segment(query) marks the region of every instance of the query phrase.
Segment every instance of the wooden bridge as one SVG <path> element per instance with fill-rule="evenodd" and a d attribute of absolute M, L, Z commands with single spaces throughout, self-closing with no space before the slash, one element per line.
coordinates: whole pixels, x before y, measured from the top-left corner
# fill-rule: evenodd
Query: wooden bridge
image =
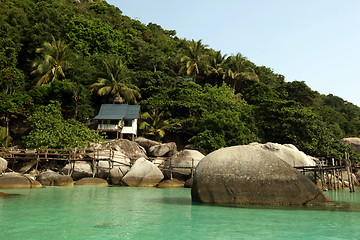
<path fill-rule="evenodd" d="M 70 149 L 18 149 L 0 148 L 0 156 L 8 161 L 8 167 L 10 170 L 14 169 L 16 164 L 22 164 L 22 166 L 18 172 L 25 173 L 34 167 L 35 171 L 39 169 L 39 165 L 51 162 L 52 161 L 62 161 L 71 164 L 71 170 L 66 174 L 70 175 L 74 172 L 76 161 L 92 161 L 93 177 L 98 173 L 99 165 L 99 161 L 109 161 L 109 173 L 115 162 L 116 163 L 122 165 L 132 167 L 132 161 L 128 164 L 115 159 L 115 151 L 111 149 L 98 149 L 92 148 Z M 170 172 L 171 179 L 175 168 L 176 169 L 190 169 L 191 175 L 192 177 L 195 169 L 194 158 L 192 161 L 192 165 L 188 167 L 174 166 L 169 162 L 166 167 L 164 162 L 169 161 L 169 158 L 163 158 L 163 161 L 157 163 L 155 158 L 148 158 L 148 160 L 152 162 L 163 171 Z"/>

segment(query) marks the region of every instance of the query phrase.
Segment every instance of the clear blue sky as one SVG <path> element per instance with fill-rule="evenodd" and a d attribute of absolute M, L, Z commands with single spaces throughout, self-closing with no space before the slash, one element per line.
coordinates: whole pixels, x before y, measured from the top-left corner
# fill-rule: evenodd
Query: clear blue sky
<path fill-rule="evenodd" d="M 241 53 L 257 65 L 264 65 L 285 76 L 286 81 L 304 81 L 308 86 L 322 94 L 333 94 L 360 106 L 360 0 L 209 0 L 107 0 L 107 2 L 120 8 L 123 14 L 147 24 L 153 22 L 168 30 L 176 30 L 178 37 L 196 41 L 202 39 L 203 43 L 216 50 L 221 50 L 223 54 L 232 54 Z"/>

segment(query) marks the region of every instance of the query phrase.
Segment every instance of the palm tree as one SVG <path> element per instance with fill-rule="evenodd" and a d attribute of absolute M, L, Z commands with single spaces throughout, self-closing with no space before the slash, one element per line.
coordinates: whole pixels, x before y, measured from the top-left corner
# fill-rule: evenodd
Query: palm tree
<path fill-rule="evenodd" d="M 165 136 L 166 130 L 173 126 L 178 125 L 180 124 L 174 124 L 169 122 L 171 121 L 165 119 L 168 115 L 167 113 L 163 111 L 159 113 L 154 110 L 150 112 L 152 113 L 146 112 L 144 112 L 141 116 L 141 121 L 142 121 L 139 126 L 140 129 L 143 130 L 144 134 L 150 137 L 152 137 L 156 140 L 159 141 Z"/>
<path fill-rule="evenodd" d="M 42 48 L 36 49 L 36 53 L 41 54 L 41 58 L 38 58 L 31 64 L 34 69 L 31 74 L 37 75 L 37 81 L 36 85 L 42 85 L 47 83 L 53 80 L 58 79 L 65 78 L 65 70 L 71 67 L 71 59 L 76 56 L 71 51 L 68 45 L 64 41 L 58 40 L 58 41 L 53 37 L 52 43 L 46 42 L 44 43 Z"/>
<path fill-rule="evenodd" d="M 197 74 L 198 76 L 201 72 L 201 68 L 203 68 L 207 54 L 206 56 L 206 47 L 209 45 L 203 45 L 201 41 L 203 40 L 200 40 L 196 42 L 193 40 L 190 42 L 188 42 L 188 47 L 186 50 L 186 55 L 183 56 L 180 61 L 184 64 L 183 65 L 180 70 L 180 73 L 182 73 L 192 77 L 195 81 Z"/>
<path fill-rule="evenodd" d="M 226 54 L 224 55 L 221 54 L 221 51 L 217 51 L 213 52 L 209 55 L 207 68 L 206 73 L 208 75 L 213 75 L 217 80 L 220 79 L 224 79 L 226 74 L 226 69 L 225 65 L 226 63 L 226 59 L 227 55 Z M 216 83 L 219 84 L 219 82 Z"/>
<path fill-rule="evenodd" d="M 233 89 L 236 90 L 236 86 L 238 82 L 238 81 L 243 80 L 259 82 L 259 79 L 252 66 L 251 62 L 244 57 L 239 53 L 238 54 L 229 56 L 227 59 L 227 69 L 224 76 L 229 78 L 232 80 L 233 84 Z"/>
<path fill-rule="evenodd" d="M 117 101 L 122 102 L 131 102 L 136 103 L 138 98 L 140 98 L 139 88 L 133 84 L 132 85 L 130 71 L 120 57 L 113 56 L 103 61 L 105 78 L 99 78 L 98 81 L 90 86 L 92 92 L 96 93 L 100 96 L 108 95 L 112 95 Z"/>

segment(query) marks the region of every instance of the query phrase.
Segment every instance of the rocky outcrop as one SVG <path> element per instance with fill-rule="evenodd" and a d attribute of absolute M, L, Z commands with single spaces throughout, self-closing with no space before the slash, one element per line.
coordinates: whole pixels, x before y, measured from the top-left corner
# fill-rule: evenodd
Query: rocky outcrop
<path fill-rule="evenodd" d="M 92 166 L 90 162 L 86 161 L 75 161 L 75 163 L 73 164 L 66 164 L 66 166 L 59 172 L 65 175 L 69 175 L 71 172 L 71 175 L 74 181 L 76 181 L 82 178 L 87 177 L 91 177 L 93 173 Z M 73 171 L 72 169 L 73 167 Z"/>
<path fill-rule="evenodd" d="M 114 150 L 118 151 L 124 154 L 133 161 L 142 157 L 146 158 L 147 157 L 146 152 L 146 150 L 136 143 L 126 139 L 116 139 L 118 140 L 113 140 L 108 142 L 107 144 Z"/>
<path fill-rule="evenodd" d="M 355 137 L 351 138 L 346 138 L 342 139 L 342 142 L 347 145 L 351 147 L 354 151 L 360 154 L 360 138 L 356 138 Z"/>
<path fill-rule="evenodd" d="M 39 176 L 37 176 L 36 180 L 40 182 L 43 186 L 73 186 L 74 184 L 72 177 L 67 175 L 62 175 L 56 172 L 55 172 L 48 170 L 48 171 L 40 173 Z"/>
<path fill-rule="evenodd" d="M 2 174 L 7 169 L 8 163 L 5 159 L 1 158 L 0 159 L 0 174 Z"/>
<path fill-rule="evenodd" d="M 274 143 L 270 143 L 270 142 L 265 144 L 253 143 L 249 145 L 259 147 L 267 151 L 269 151 L 293 167 L 306 166 L 316 166 L 316 164 L 313 157 L 307 155 L 303 152 L 298 150 L 294 145 L 290 144 L 283 144 L 285 145 Z"/>
<path fill-rule="evenodd" d="M 211 153 L 201 160 L 196 169 L 193 181 L 193 185 L 191 193 L 193 201 L 208 203 L 229 204 L 248 204 L 271 205 L 323 205 L 330 204 L 331 200 L 310 180 L 278 157 L 272 152 L 256 146 L 235 146 L 217 150 Z"/>
<path fill-rule="evenodd" d="M 0 177 L 0 189 L 20 189 L 37 188 L 41 188 L 42 186 L 39 182 L 16 173 L 10 173 L 8 174 L 4 174 L 4 175 Z"/>
<path fill-rule="evenodd" d="M 130 170 L 122 179 L 122 181 L 131 187 L 155 187 L 164 177 L 164 176 L 158 167 L 157 167 L 152 163 L 144 158 L 138 158 L 140 159 L 136 160 L 134 164 Z"/>
<path fill-rule="evenodd" d="M 89 177 L 85 178 L 83 178 L 79 180 L 74 183 L 75 186 L 108 186 L 108 182 L 105 180 L 101 178 Z"/>
<path fill-rule="evenodd" d="M 170 171 L 172 168 L 172 177 L 176 178 L 182 180 L 186 180 L 191 177 L 191 173 L 192 173 L 191 167 L 196 167 L 200 160 L 204 158 L 205 157 L 203 154 L 196 150 L 184 150 L 179 152 L 170 158 L 165 164 L 165 173 L 168 178 L 170 178 L 171 176 L 171 171 Z"/>

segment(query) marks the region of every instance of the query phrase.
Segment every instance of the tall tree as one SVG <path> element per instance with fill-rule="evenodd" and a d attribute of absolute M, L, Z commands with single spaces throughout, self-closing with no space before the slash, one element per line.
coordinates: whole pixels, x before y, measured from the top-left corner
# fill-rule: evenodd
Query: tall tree
<path fill-rule="evenodd" d="M 118 101 L 123 102 L 127 102 L 136 103 L 138 98 L 140 98 L 140 91 L 138 87 L 132 83 L 131 73 L 121 58 L 117 56 L 112 56 L 107 59 L 103 60 L 104 72 L 104 77 L 99 78 L 98 81 L 90 86 L 92 92 L 96 93 L 100 96 L 110 95 L 114 97 L 113 100 L 117 99 Z"/>
<path fill-rule="evenodd" d="M 142 121 L 139 127 L 142 131 L 143 129 L 143 134 L 153 138 L 158 141 L 160 141 L 165 135 L 167 130 L 177 124 L 174 124 L 170 122 L 171 121 L 165 118 L 168 117 L 168 113 L 167 113 L 163 111 L 159 113 L 158 111 L 153 110 L 149 113 L 150 112 L 144 112 L 141 116 Z"/>
<path fill-rule="evenodd" d="M 37 81 L 36 85 L 40 85 L 45 84 L 53 80 L 57 79 L 57 80 L 65 78 L 65 70 L 71 67 L 71 58 L 76 57 L 71 51 L 68 44 L 61 40 L 57 40 L 53 37 L 52 43 L 46 42 L 44 43 L 42 48 L 36 49 L 36 53 L 41 54 L 41 57 L 36 59 L 32 64 L 32 67 L 35 69 L 30 73 L 36 75 Z"/>
<path fill-rule="evenodd" d="M 189 42 L 188 43 L 188 47 L 187 47 L 185 55 L 181 58 L 181 62 L 183 65 L 180 70 L 180 73 L 185 74 L 192 77 L 195 81 L 197 76 L 201 73 L 201 69 L 204 68 L 207 55 L 206 54 L 206 49 L 207 45 L 202 44 L 202 40 L 200 40 L 196 42 L 193 40 Z"/>
<path fill-rule="evenodd" d="M 212 76 L 217 80 L 216 84 L 220 85 L 222 80 L 224 79 L 226 73 L 226 69 L 225 65 L 226 63 L 226 59 L 227 55 L 222 55 L 221 51 L 212 51 L 210 55 L 209 53 L 208 63 L 207 67 L 206 72 L 207 75 Z"/>
<path fill-rule="evenodd" d="M 227 64 L 226 77 L 230 78 L 232 82 L 233 89 L 236 91 L 236 89 L 238 82 L 242 80 L 246 80 L 258 82 L 260 80 L 259 79 L 250 61 L 248 60 L 243 56 L 239 53 L 238 54 L 229 56 L 227 59 Z"/>

